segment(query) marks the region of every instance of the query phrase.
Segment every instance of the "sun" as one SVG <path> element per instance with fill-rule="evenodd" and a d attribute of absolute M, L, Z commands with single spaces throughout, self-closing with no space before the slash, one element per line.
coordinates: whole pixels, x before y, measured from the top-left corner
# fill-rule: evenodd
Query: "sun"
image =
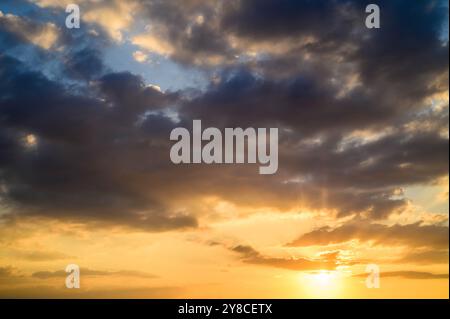
<path fill-rule="evenodd" d="M 341 278 L 340 273 L 336 271 L 322 270 L 308 273 L 302 273 L 300 276 L 300 284 L 302 285 L 302 289 L 311 297 L 316 298 L 334 298 L 338 297 L 341 292 L 342 288 Z"/>
<path fill-rule="evenodd" d="M 314 274 L 313 277 L 313 281 L 314 281 L 320 286 L 329 286 L 332 282 L 334 275 L 330 272 L 325 271 L 321 271 L 317 274 Z"/>

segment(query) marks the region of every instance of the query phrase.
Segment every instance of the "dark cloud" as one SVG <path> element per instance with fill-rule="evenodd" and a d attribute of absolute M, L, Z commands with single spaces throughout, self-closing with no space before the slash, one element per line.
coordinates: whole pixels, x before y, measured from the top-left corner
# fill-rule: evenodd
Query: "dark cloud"
<path fill-rule="evenodd" d="M 144 115 L 144 112 L 162 108 L 177 103 L 179 99 L 179 94 L 169 92 L 163 93 L 158 89 L 152 86 L 146 86 L 143 79 L 140 77 L 127 72 L 121 73 L 111 73 L 106 75 L 99 79 L 98 83 L 97 83 L 101 92 L 113 106 L 117 107 L 118 113 L 121 109 L 122 113 L 119 116 L 130 116 L 136 119 L 136 115 Z"/>
<path fill-rule="evenodd" d="M 448 139 L 440 134 L 439 130 L 447 126 L 448 113 L 441 113 L 411 118 L 407 115 L 399 124 L 398 114 L 408 114 L 392 105 L 384 107 L 377 104 L 380 100 L 375 97 L 365 97 L 363 102 L 356 94 L 337 100 L 326 86 L 315 84 L 307 78 L 276 82 L 260 79 L 245 71 L 229 75 L 219 86 L 211 88 L 208 92 L 186 104 L 182 111 L 187 118 L 201 118 L 205 126 L 228 127 L 281 127 L 286 129 L 281 132 L 279 179 L 304 180 L 304 183 L 291 183 L 288 188 L 278 186 L 279 196 L 288 199 L 290 195 L 302 198 L 311 208 L 321 208 L 323 197 L 316 194 L 325 193 L 328 205 L 335 208 L 340 216 L 368 211 L 372 217 L 380 219 L 406 207 L 407 199 L 394 196 L 398 188 L 405 185 L 429 183 L 448 172 Z M 385 128 L 386 135 L 368 141 L 347 138 L 351 132 L 373 128 L 374 133 Z M 426 120 L 433 121 L 435 128 L 432 132 L 412 131 L 408 128 L 413 122 L 417 125 Z M 307 144 L 308 139 L 316 142 Z M 391 133 L 386 128 L 392 129 Z"/>
<path fill-rule="evenodd" d="M 235 56 L 236 52 L 226 41 L 225 36 L 220 27 L 221 11 L 221 1 L 215 3 L 206 1 L 191 0 L 183 2 L 183 5 L 176 1 L 141 1 L 142 13 L 145 20 L 152 21 L 151 30 L 142 36 L 151 36 L 158 40 L 159 43 L 165 43 L 161 46 L 154 46 L 165 48 L 156 53 L 168 54 L 174 59 L 185 64 L 204 65 L 214 65 L 220 63 L 224 63 L 236 60 Z M 201 16 L 201 21 L 197 19 Z"/>
<path fill-rule="evenodd" d="M 134 126 L 145 110 L 144 103 L 150 109 L 166 101 L 162 93 L 152 88 L 144 88 L 138 78 L 130 75 L 124 79 L 131 84 L 119 89 L 114 94 L 110 91 L 115 83 L 109 79 L 120 78 L 122 74 L 106 76 L 99 80 L 99 85 L 106 95 L 104 100 L 68 93 L 65 87 L 48 79 L 38 72 L 30 72 L 18 61 L 9 57 L 2 57 L 0 61 L 0 74 L 3 80 L 0 88 L 3 95 L 0 103 L 2 127 L 1 131 L 2 151 L 0 177 L 4 186 L 1 197 L 9 204 L 20 207 L 24 214 L 35 214 L 84 221 L 98 218 L 106 224 L 116 224 L 155 231 L 196 226 L 196 220 L 184 213 L 167 212 L 163 204 L 145 194 L 147 190 L 139 187 L 146 177 L 141 175 L 147 168 L 161 160 L 151 154 L 155 151 L 161 155 L 161 146 L 150 147 L 152 138 L 141 134 L 139 126 Z M 35 134 L 37 145 L 27 145 L 23 138 L 28 134 Z M 127 96 L 137 101 L 135 109 L 131 100 L 121 100 Z M 136 183 L 133 187 L 128 183 Z M 141 96 L 142 104 L 138 103 Z"/>
<path fill-rule="evenodd" d="M 314 35 L 324 39 L 332 40 L 338 42 L 344 39 L 335 36 L 348 34 L 348 38 L 352 30 L 358 22 L 356 18 L 362 15 L 357 13 L 356 9 L 363 9 L 360 5 L 354 6 L 356 1 L 346 1 L 343 3 L 339 1 L 327 1 L 323 2 L 311 1 L 299 1 L 285 0 L 279 1 L 267 0 L 257 1 L 259 0 L 241 1 L 227 1 L 224 16 L 222 22 L 222 26 L 226 29 L 241 36 L 255 38 L 259 40 L 266 39 L 278 39 L 284 37 L 293 37 L 300 34 Z"/>
<path fill-rule="evenodd" d="M 415 247 L 430 247 L 435 248 L 448 249 L 449 241 L 449 231 L 448 226 L 434 225 L 421 225 L 421 222 L 403 225 L 397 224 L 390 226 L 379 224 L 371 223 L 365 220 L 360 220 L 356 219 L 335 228 L 327 227 L 320 228 L 304 234 L 297 239 L 288 244 L 288 246 L 297 247 L 334 244 L 346 242 L 352 240 L 357 240 L 360 242 L 368 242 L 374 245 L 385 245 L 390 246 L 397 245 Z"/>
<path fill-rule="evenodd" d="M 261 254 L 250 246 L 240 245 L 231 248 L 231 250 L 241 255 L 241 259 L 246 263 L 258 265 L 274 267 L 299 271 L 305 270 L 328 269 L 336 269 L 338 258 L 338 253 L 322 255 L 320 259 L 314 260 L 303 258 L 286 258 L 268 257 Z"/>
<path fill-rule="evenodd" d="M 73 53 L 71 57 L 70 54 L 65 65 L 67 68 L 68 74 L 76 78 L 88 79 L 96 78 L 100 74 L 101 74 L 105 71 L 105 67 L 103 63 L 101 53 L 97 50 L 88 48 L 84 48 L 80 50 Z"/>

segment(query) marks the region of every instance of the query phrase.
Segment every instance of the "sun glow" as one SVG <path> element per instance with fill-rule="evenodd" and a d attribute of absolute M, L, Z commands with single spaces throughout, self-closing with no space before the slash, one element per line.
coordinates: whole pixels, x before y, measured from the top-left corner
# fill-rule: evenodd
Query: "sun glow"
<path fill-rule="evenodd" d="M 321 298 L 337 298 L 342 293 L 341 276 L 340 272 L 334 271 L 321 270 L 311 273 L 305 273 L 300 276 L 300 282 L 306 289 L 311 295 L 310 297 Z"/>
<path fill-rule="evenodd" d="M 321 272 L 318 274 L 313 275 L 313 279 L 318 285 L 323 286 L 329 286 L 332 282 L 333 278 L 333 274 L 329 272 Z"/>

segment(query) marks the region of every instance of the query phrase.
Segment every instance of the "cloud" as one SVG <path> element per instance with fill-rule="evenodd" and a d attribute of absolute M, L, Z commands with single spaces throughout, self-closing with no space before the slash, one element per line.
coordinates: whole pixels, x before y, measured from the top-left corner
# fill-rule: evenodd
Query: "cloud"
<path fill-rule="evenodd" d="M 112 276 L 131 277 L 146 278 L 144 279 L 153 278 L 157 278 L 154 275 L 143 272 L 125 270 L 113 271 L 105 271 L 95 270 L 84 268 L 80 268 L 80 276 L 93 277 Z M 67 273 L 61 269 L 56 271 L 41 271 L 33 273 L 31 276 L 35 278 L 42 279 L 59 278 L 63 278 L 67 277 Z"/>
<path fill-rule="evenodd" d="M 156 53 L 164 56 L 169 55 L 174 51 L 174 48 L 168 43 L 161 39 L 159 39 L 155 36 L 151 34 L 146 34 L 144 35 L 139 35 L 132 38 L 132 43 L 145 49 Z M 132 55 L 136 60 L 136 52 L 143 52 L 141 51 L 137 51 Z M 142 54 L 138 54 L 142 58 Z"/>
<path fill-rule="evenodd" d="M 84 80 L 92 80 L 106 72 L 106 68 L 102 60 L 102 56 L 98 49 L 90 47 L 87 48 L 83 48 L 78 50 L 74 50 L 67 55 L 64 66 L 66 74 L 74 78 Z"/>
<path fill-rule="evenodd" d="M 336 269 L 338 258 L 338 253 L 322 255 L 320 259 L 292 258 L 286 258 L 268 257 L 260 254 L 260 253 L 250 246 L 240 245 L 231 248 L 231 250 L 241 255 L 241 259 L 246 263 L 265 266 L 280 268 L 299 271 L 307 270 L 330 269 Z"/>
<path fill-rule="evenodd" d="M 436 274 L 428 272 L 412 271 L 393 271 L 389 272 L 384 272 L 380 273 L 380 277 L 400 277 L 408 279 L 448 279 L 450 275 L 446 274 Z M 367 274 L 358 274 L 354 276 L 357 277 L 367 277 Z"/>
<path fill-rule="evenodd" d="M 13 276 L 14 272 L 14 268 L 9 266 L 7 267 L 0 267 L 0 278 L 10 277 Z"/>
<path fill-rule="evenodd" d="M 148 59 L 148 55 L 143 52 L 138 50 L 138 51 L 133 52 L 133 57 L 137 62 L 142 63 L 146 62 Z"/>
<path fill-rule="evenodd" d="M 152 231 L 197 227 L 197 220 L 185 212 L 172 211 L 148 191 L 153 188 L 144 186 L 152 177 L 142 173 L 165 160 L 156 155 L 163 156 L 168 146 L 167 136 L 174 124 L 164 116 L 157 116 L 160 120 L 158 125 L 165 130 L 157 136 L 147 136 L 141 127 L 134 126 L 145 112 L 171 102 L 177 96 L 143 85 L 139 77 L 126 73 L 108 74 L 96 81 L 97 92 L 103 99 L 80 96 L 68 92 L 61 84 L 53 82 L 38 72 L 27 71 L 25 66 L 18 60 L 1 56 L 0 61 L 0 75 L 4 80 L 0 85 L 2 92 L 8 92 L 8 98 L 1 100 L 2 116 L 1 142 L 7 155 L 1 161 L 2 199 L 19 208 L 23 215 L 45 216 L 55 218 L 67 218 L 72 221 L 95 222 L 105 225 L 117 225 Z M 22 147 L 23 133 L 35 136 L 36 144 L 35 151 Z M 40 100 L 40 111 L 37 115 L 32 106 L 36 98 Z M 106 153 L 114 154 L 114 162 Z M 151 141 L 157 142 L 153 147 Z"/>
<path fill-rule="evenodd" d="M 105 277 L 112 280 L 115 278 L 127 279 L 135 278 L 141 281 L 138 285 L 130 283 L 127 287 L 107 286 L 99 288 L 94 285 L 86 289 L 82 287 L 75 292 L 62 287 L 60 283 L 54 286 L 55 281 L 50 281 L 53 279 L 63 283 L 67 276 L 66 272 L 62 270 L 50 271 L 41 271 L 35 272 L 30 275 L 25 275 L 16 268 L 9 266 L 0 267 L 0 296 L 11 298 L 103 298 L 139 298 L 153 296 L 157 297 L 170 296 L 174 296 L 181 292 L 179 287 L 149 287 L 147 283 L 143 284 L 142 280 L 159 278 L 157 276 L 145 272 L 125 270 L 111 271 L 95 270 L 91 269 L 81 268 L 80 273 L 82 277 L 92 279 Z"/>
<path fill-rule="evenodd" d="M 236 60 L 235 56 L 235 52 L 229 45 L 225 35 L 221 32 L 220 27 L 221 9 L 222 3 L 221 1 L 213 3 L 205 1 L 191 0 L 183 2 L 183 5 L 176 1 L 140 1 L 141 12 L 144 20 L 152 22 L 147 30 L 137 35 L 132 39 L 133 43 L 155 53 L 166 56 L 183 63 L 203 66 L 204 65 L 209 66 Z"/>
<path fill-rule="evenodd" d="M 119 42 L 123 41 L 123 34 L 130 26 L 133 22 L 133 16 L 135 12 L 139 12 L 136 1 L 126 1 L 126 2 L 118 0 L 110 1 L 96 1 L 82 0 L 77 3 L 80 7 L 80 17 L 84 22 L 101 26 L 113 40 Z M 54 8 L 65 9 L 68 4 L 72 4 L 74 1 L 63 0 L 65 1 L 45 0 L 31 0 L 39 6 L 43 8 Z"/>
<path fill-rule="evenodd" d="M 31 251 L 17 250 L 19 251 L 15 251 L 11 254 L 16 258 L 23 259 L 28 261 L 37 262 L 51 261 L 58 260 L 64 260 L 69 258 L 72 257 L 59 252 L 53 251 Z"/>
<path fill-rule="evenodd" d="M 17 268 L 10 266 L 0 266 L 0 286 L 5 286 L 15 284 L 20 284 L 24 282 L 26 282 L 26 278 Z"/>
<path fill-rule="evenodd" d="M 59 38 L 59 31 L 55 24 L 50 22 L 44 23 L 36 22 L 32 20 L 11 14 L 3 14 L 0 10 L 0 38 L 6 37 L 7 43 L 18 43 L 22 42 L 27 43 L 31 43 L 45 50 L 49 50 L 55 48 Z"/>
<path fill-rule="evenodd" d="M 133 1 L 124 2 L 122 1 L 112 1 L 107 4 L 99 5 L 90 7 L 82 16 L 85 21 L 98 24 L 105 28 L 112 38 L 117 41 L 122 41 L 123 37 L 122 32 L 129 27 L 133 20 L 133 13 L 138 10 Z"/>
<path fill-rule="evenodd" d="M 449 264 L 449 254 L 448 250 L 427 250 L 425 251 L 415 251 L 407 253 L 404 257 L 401 258 L 396 261 L 398 263 L 409 263 L 425 265 L 426 264 Z"/>
<path fill-rule="evenodd" d="M 18 299 L 28 298 L 35 299 L 41 298 L 56 299 L 130 299 L 153 298 L 157 299 L 166 298 L 180 298 L 183 293 L 183 289 L 179 287 L 161 286 L 163 287 L 138 287 L 106 289 L 93 289 L 85 290 L 81 288 L 79 289 L 70 289 L 36 285 L 34 286 L 29 286 L 24 288 L 20 287 L 8 287 L 0 289 L 0 297 L 9 299 L 13 298 Z"/>
<path fill-rule="evenodd" d="M 421 222 L 403 225 L 397 224 L 390 226 L 379 224 L 369 222 L 365 220 L 353 220 L 340 226 L 333 228 L 326 226 L 301 235 L 300 237 L 288 244 L 288 246 L 295 247 L 300 247 L 316 245 L 327 245 L 341 243 L 356 240 L 360 242 L 368 242 L 375 245 L 397 246 L 395 245 L 414 247 L 430 247 L 436 249 L 448 249 L 449 237 L 448 226 L 438 225 L 421 225 Z"/>

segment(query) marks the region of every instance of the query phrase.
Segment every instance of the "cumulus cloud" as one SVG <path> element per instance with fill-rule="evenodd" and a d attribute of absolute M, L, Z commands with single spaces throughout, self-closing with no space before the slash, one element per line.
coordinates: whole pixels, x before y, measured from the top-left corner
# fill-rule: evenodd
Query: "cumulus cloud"
<path fill-rule="evenodd" d="M 59 31 L 56 25 L 50 22 L 44 23 L 38 22 L 12 14 L 3 14 L 0 10 L 0 38 L 5 38 L 6 41 L 11 43 L 18 42 L 32 43 L 34 45 L 46 50 L 55 49 L 59 36 Z"/>

